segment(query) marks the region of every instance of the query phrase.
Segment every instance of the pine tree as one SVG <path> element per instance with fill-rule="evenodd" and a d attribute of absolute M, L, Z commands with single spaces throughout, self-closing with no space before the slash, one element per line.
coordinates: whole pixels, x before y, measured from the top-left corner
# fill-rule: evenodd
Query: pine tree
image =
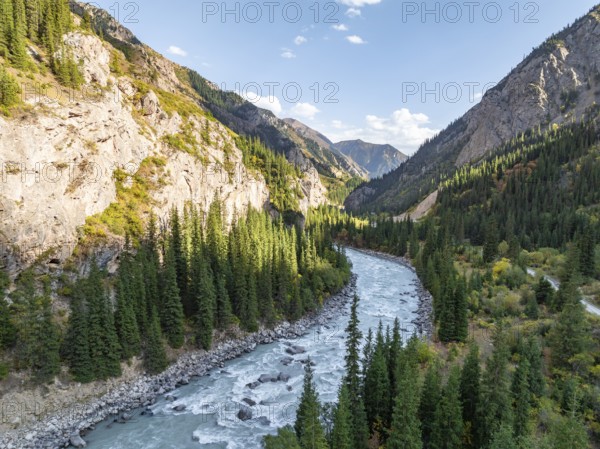
<path fill-rule="evenodd" d="M 430 448 L 434 449 L 460 449 L 462 445 L 463 428 L 462 413 L 460 402 L 460 368 L 456 366 L 451 369 L 448 382 L 442 394 L 442 397 L 436 409 L 432 432 Z"/>
<path fill-rule="evenodd" d="M 346 385 L 342 385 L 338 398 L 338 403 L 334 412 L 334 420 L 331 441 L 331 449 L 353 449 L 353 443 L 352 414 L 350 398 Z"/>
<path fill-rule="evenodd" d="M 18 83 L 16 79 L 7 72 L 4 67 L 0 66 L 0 106 L 4 107 L 8 107 L 12 106 L 17 103 L 18 103 L 21 90 Z"/>
<path fill-rule="evenodd" d="M 122 261 L 119 270 L 116 288 L 116 300 L 115 325 L 119 339 L 120 346 L 122 351 L 121 355 L 124 360 L 128 360 L 140 353 L 141 345 L 140 334 L 136 318 L 134 307 L 134 303 L 131 292 L 131 287 L 134 287 L 131 272 L 131 258 L 129 254 L 125 253 L 122 257 Z"/>
<path fill-rule="evenodd" d="M 493 434 L 489 449 L 519 449 L 519 446 L 514 438 L 512 430 L 510 426 L 503 425 Z"/>
<path fill-rule="evenodd" d="M 482 419 L 477 430 L 478 443 L 476 447 L 486 447 L 490 443 L 492 435 L 503 425 L 511 426 L 512 422 L 510 386 L 510 378 L 508 367 L 509 352 L 506 340 L 506 336 L 502 329 L 498 329 L 494 338 L 494 350 L 487 364 L 482 383 L 482 404 L 486 404 L 482 412 Z"/>
<path fill-rule="evenodd" d="M 164 334 L 170 346 L 175 349 L 181 348 L 184 343 L 184 316 L 183 307 L 180 299 L 177 279 L 175 259 L 175 253 L 171 247 L 167 250 L 167 254 L 162 271 L 162 305 L 160 310 L 161 314 L 161 323 Z"/>
<path fill-rule="evenodd" d="M 486 222 L 485 233 L 485 241 L 483 251 L 483 258 L 484 262 L 489 263 L 493 261 L 496 257 L 498 253 L 499 238 L 498 235 L 498 227 L 495 219 L 492 217 Z"/>
<path fill-rule="evenodd" d="M 346 376 L 344 381 L 351 399 L 351 408 L 353 411 L 353 445 L 354 449 L 365 449 L 367 444 L 368 436 L 368 425 L 362 390 L 362 385 L 360 373 L 360 361 L 359 351 L 362 334 L 359 328 L 358 310 L 359 298 L 355 294 L 352 304 L 350 318 L 346 331 L 348 337 L 346 341 L 346 353 L 345 357 L 346 367 Z"/>
<path fill-rule="evenodd" d="M 527 359 L 530 367 L 529 374 L 529 386 L 532 398 L 532 403 L 543 396 L 545 389 L 545 381 L 543 371 L 543 358 L 542 351 L 538 338 L 532 337 L 527 340 L 524 355 Z"/>
<path fill-rule="evenodd" d="M 320 418 L 320 412 L 321 408 L 316 390 L 313 381 L 313 372 L 310 360 L 310 357 L 305 366 L 305 371 L 303 391 L 300 399 L 295 426 L 296 435 L 302 449 L 324 449 L 328 448 Z"/>
<path fill-rule="evenodd" d="M 91 357 L 89 343 L 87 314 L 85 306 L 85 298 L 79 289 L 75 289 L 75 294 L 71 302 L 71 314 L 69 318 L 69 324 L 64 344 L 66 356 L 72 376 L 77 382 L 87 383 L 93 381 L 95 369 Z"/>
<path fill-rule="evenodd" d="M 153 306 L 149 317 L 148 326 L 145 333 L 144 346 L 144 367 L 149 374 L 157 374 L 163 371 L 167 366 L 167 360 L 162 340 L 161 330 L 158 315 L 154 306 Z"/>
<path fill-rule="evenodd" d="M 398 384 L 398 394 L 395 399 L 395 403 L 391 426 L 389 434 L 389 438 L 385 447 L 388 449 L 420 449 L 423 447 L 421 423 L 419 419 L 420 395 L 418 382 L 419 376 L 418 370 L 415 367 L 409 368 L 400 376 Z"/>
<path fill-rule="evenodd" d="M 97 265 L 95 260 L 93 260 L 88 278 L 83 282 L 82 291 L 88 302 L 88 337 L 91 357 L 94 368 L 94 378 L 104 380 L 110 377 L 117 377 L 121 375 L 120 358 L 120 349 L 117 334 L 114 325 L 113 313 L 104 288 L 102 274 Z"/>
<path fill-rule="evenodd" d="M 364 380 L 364 389 L 365 407 L 367 415 L 367 422 L 371 424 L 371 431 L 381 429 L 375 429 L 376 423 L 380 425 L 384 424 L 390 407 L 390 400 L 389 395 L 390 391 L 389 374 L 385 354 L 386 349 L 383 342 L 381 326 L 378 333 L 378 339 L 372 360 L 367 370 L 366 376 Z"/>
<path fill-rule="evenodd" d="M 437 406 L 441 399 L 441 380 L 440 369 L 437 362 L 431 365 L 426 373 L 421 395 L 418 415 L 420 419 L 422 430 L 422 439 L 425 448 L 429 449 L 434 426 L 435 414 Z"/>
<path fill-rule="evenodd" d="M 460 391 L 461 393 L 461 401 L 463 413 L 463 419 L 465 426 L 465 446 L 468 448 L 474 448 L 475 437 L 474 430 L 479 427 L 478 419 L 480 415 L 481 396 L 480 385 L 481 372 L 479 356 L 479 349 L 478 344 L 471 344 L 469 353 L 465 361 L 461 375 Z"/>
<path fill-rule="evenodd" d="M 60 371 L 60 352 L 59 330 L 53 319 L 51 305 L 51 300 L 47 294 L 38 299 L 40 306 L 38 317 L 32 324 L 33 330 L 33 337 L 39 342 L 32 348 L 31 357 L 31 367 L 33 371 L 35 380 L 40 383 L 46 383 L 51 381 Z"/>
<path fill-rule="evenodd" d="M 581 363 L 585 362 L 576 356 L 584 354 L 590 349 L 590 327 L 584 307 L 581 303 L 577 289 L 570 289 L 565 300 L 566 302 L 558 318 L 555 326 L 550 337 L 550 345 L 552 349 L 552 364 L 557 367 L 570 368 L 579 373 L 582 368 Z"/>
<path fill-rule="evenodd" d="M 512 385 L 511 390 L 512 390 L 514 407 L 513 427 L 515 437 L 523 437 L 529 434 L 529 417 L 531 402 L 531 397 L 529 381 L 530 367 L 528 360 L 523 357 L 513 375 Z"/>
<path fill-rule="evenodd" d="M 265 449 L 302 449 L 299 444 L 295 433 L 293 429 L 288 426 L 278 429 L 277 435 L 266 435 L 263 440 Z"/>

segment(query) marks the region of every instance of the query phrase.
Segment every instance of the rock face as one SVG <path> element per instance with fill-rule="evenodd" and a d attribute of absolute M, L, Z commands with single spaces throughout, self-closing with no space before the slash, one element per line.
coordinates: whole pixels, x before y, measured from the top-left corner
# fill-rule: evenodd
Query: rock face
<path fill-rule="evenodd" d="M 380 145 L 368 143 L 361 140 L 354 140 L 341 142 L 334 144 L 333 148 L 352 159 L 367 172 L 368 178 L 377 178 L 395 169 L 403 163 L 408 157 L 390 145 Z"/>
<path fill-rule="evenodd" d="M 127 30 L 117 23 L 105 12 L 86 6 L 97 29 L 103 29 L 105 42 L 91 33 L 72 32 L 64 36 L 65 50 L 79 61 L 85 84 L 80 92 L 57 87 L 46 88 L 36 80 L 22 86 L 24 101 L 31 107 L 18 117 L 0 118 L 0 261 L 13 277 L 43 254 L 42 263 L 58 266 L 70 256 L 83 235 L 82 228 L 88 217 L 100 214 L 119 199 L 115 174 L 126 176 L 122 186 L 130 187 L 137 176 L 149 176 L 154 186 L 150 193 L 152 210 L 161 219 L 175 206 L 181 210 L 188 201 L 206 211 L 217 194 L 223 202 L 227 221 L 250 206 L 259 209 L 268 206 L 270 194 L 261 173 L 247 170 L 242 161 L 242 151 L 236 147 L 234 135 L 228 127 L 210 116 L 197 93 L 178 75 L 183 69 L 142 44 Z M 298 164 L 304 176 L 295 181 L 304 197 L 299 200 L 301 211 L 327 202 L 326 191 L 312 162 L 303 155 L 301 147 L 285 147 L 290 161 Z M 110 236 L 98 258 L 100 263 L 111 266 L 120 248 L 116 234 Z M 152 174 L 141 173 L 145 160 L 160 160 L 161 168 Z M 119 58 L 129 70 L 111 71 L 115 58 Z M 129 45 L 130 62 L 115 48 Z M 82 13 L 84 6 L 73 2 L 74 13 Z M 264 122 L 266 111 L 258 110 L 255 114 Z"/>
<path fill-rule="evenodd" d="M 600 100 L 600 7 L 596 7 L 593 11 L 547 41 L 535 50 L 497 85 L 485 94 L 480 103 L 430 141 L 426 142 L 417 153 L 404 164 L 381 180 L 375 180 L 354 192 L 347 200 L 346 206 L 353 210 L 375 208 L 402 212 L 409 208 L 431 190 L 431 181 L 436 172 L 477 160 L 517 134 L 539 126 L 545 127 L 552 123 L 560 124 L 588 113 Z"/>

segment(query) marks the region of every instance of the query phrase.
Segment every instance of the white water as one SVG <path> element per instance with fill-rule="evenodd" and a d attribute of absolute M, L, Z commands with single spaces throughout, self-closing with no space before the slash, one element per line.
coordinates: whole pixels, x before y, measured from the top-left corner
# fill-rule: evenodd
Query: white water
<path fill-rule="evenodd" d="M 348 317 L 347 313 L 321 328 L 316 326 L 304 337 L 260 346 L 251 353 L 226 363 L 224 369 L 214 369 L 208 375 L 170 393 L 178 399 L 174 402 L 168 402 L 162 397 L 152 408 L 154 417 L 140 416 L 141 410 L 136 411 L 133 419 L 126 424 L 111 424 L 112 419 L 99 424 L 96 430 L 85 436 L 89 449 L 261 449 L 263 435 L 276 433 L 277 428 L 294 422 L 298 399 L 302 389 L 303 365 L 297 361 L 310 357 L 315 363 L 315 380 L 322 402 L 335 402 L 344 367 L 345 333 Z M 411 324 L 418 305 L 416 290 L 417 277 L 412 271 L 399 264 L 348 249 L 347 254 L 357 275 L 357 292 L 360 297 L 359 317 L 363 334 L 370 328 L 376 329 L 380 320 L 391 327 L 396 316 L 400 321 L 405 341 L 415 327 Z M 291 376 L 288 382 L 266 383 L 251 391 L 245 384 L 256 381 L 261 374 L 277 375 L 280 371 Z M 236 416 L 244 398 L 250 398 L 259 405 L 252 407 L 254 419 L 242 423 Z M 288 355 L 284 350 L 291 344 L 305 346 L 307 353 L 293 356 L 295 361 L 288 366 L 281 365 L 280 360 Z M 185 411 L 175 412 L 172 407 L 186 405 Z M 270 422 L 255 419 L 263 416 Z"/>

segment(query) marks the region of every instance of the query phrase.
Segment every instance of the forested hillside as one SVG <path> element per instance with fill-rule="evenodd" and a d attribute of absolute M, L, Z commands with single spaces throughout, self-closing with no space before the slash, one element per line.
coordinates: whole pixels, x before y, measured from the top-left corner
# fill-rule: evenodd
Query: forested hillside
<path fill-rule="evenodd" d="M 600 77 L 598 70 L 600 55 L 597 50 L 600 37 L 600 16 L 596 5 L 590 12 L 540 44 L 500 82 L 483 94 L 483 99 L 436 136 L 424 142 L 418 152 L 396 170 L 357 189 L 346 201 L 346 207 L 356 212 L 388 212 L 398 214 L 406 211 L 430 194 L 444 177 L 452 175 L 456 167 L 477 162 L 514 137 L 530 129 L 556 124 L 561 125 L 590 115 L 600 100 Z"/>
<path fill-rule="evenodd" d="M 378 330 L 367 337 L 361 369 L 352 368 L 354 357 L 348 359 L 347 371 L 359 388 L 349 401 L 345 382 L 332 414 L 322 414 L 322 448 L 384 447 L 389 448 L 589 449 L 600 442 L 597 386 L 600 362 L 600 321 L 583 308 L 582 293 L 592 302 L 600 291 L 600 234 L 597 191 L 600 185 L 598 158 L 598 120 L 591 118 L 581 122 L 533 130 L 514 139 L 477 165 L 465 166 L 440 184 L 440 196 L 431 214 L 420 222 L 397 221 L 385 216 L 358 219 L 334 209 L 320 209 L 309 216 L 309 226 L 320 232 L 327 230 L 338 240 L 360 248 L 375 249 L 411 259 L 422 281 L 432 295 L 435 332 L 433 345 L 414 339 L 399 345 L 398 329 Z M 280 438 L 297 439 L 300 449 L 312 447 L 303 442 L 304 415 L 299 415 L 294 431 L 284 429 L 276 439 L 267 438 L 266 448 L 275 448 Z M 531 277 L 528 267 L 560 278 L 560 288 L 556 291 L 544 277 Z M 359 339 L 349 327 L 350 341 Z"/>
<path fill-rule="evenodd" d="M 0 300 L 2 378 L 12 371 L 29 370 L 36 382 L 50 382 L 60 371 L 61 362 L 68 364 L 73 379 L 83 382 L 120 376 L 121 362 L 142 355 L 147 373 L 157 373 L 166 368 L 165 342 L 172 348 L 211 348 L 215 332 L 257 331 L 260 326 L 272 327 L 281 319 L 296 320 L 306 313 L 320 308 L 327 296 L 341 288 L 349 280 L 349 267 L 344 256 L 326 236 L 313 236 L 295 227 L 288 229 L 281 220 L 273 221 L 268 214 L 248 210 L 227 230 L 219 200 L 214 201 L 206 217 L 190 204 L 183 213 L 173 210 L 167 227 L 161 228 L 153 218 L 138 245 L 127 244 L 116 275 L 110 276 L 93 261 L 87 277 L 79 278 L 75 271 L 67 271 L 58 279 L 42 274 L 34 267 L 22 274 L 16 282 L 16 289 L 9 293 L 10 305 Z M 53 315 L 50 283 L 60 283 L 60 295 L 68 298 L 71 310 L 67 318 Z M 5 295 L 7 285 L 3 276 L 2 288 Z"/>

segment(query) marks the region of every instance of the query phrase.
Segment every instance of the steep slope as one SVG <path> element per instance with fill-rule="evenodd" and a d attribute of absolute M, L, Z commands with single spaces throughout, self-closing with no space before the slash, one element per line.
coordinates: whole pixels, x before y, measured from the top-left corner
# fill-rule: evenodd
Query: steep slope
<path fill-rule="evenodd" d="M 494 148 L 518 134 L 532 128 L 553 123 L 560 124 L 582 116 L 600 100 L 600 73 L 597 66 L 600 61 L 600 7 L 595 7 L 590 13 L 578 20 L 571 26 L 550 38 L 537 48 L 495 87 L 489 90 L 478 104 L 434 138 L 424 143 L 418 152 L 394 172 L 360 187 L 346 200 L 346 206 L 351 210 L 385 210 L 395 212 L 402 212 L 427 195 L 442 177 L 468 161 L 476 161 Z"/>
<path fill-rule="evenodd" d="M 361 140 L 339 142 L 333 145 L 334 149 L 349 157 L 368 172 L 370 178 L 378 178 L 400 166 L 408 157 L 390 145 L 383 145 L 367 143 Z"/>
<path fill-rule="evenodd" d="M 2 264 L 14 275 L 35 260 L 55 267 L 66 261 L 78 245 L 106 248 L 99 257 L 104 264 L 118 253 L 118 244 L 125 234 L 138 232 L 151 212 L 163 218 L 172 207 L 182 208 L 186 202 L 193 202 L 206 211 L 217 194 L 223 203 L 227 220 L 250 206 L 257 208 L 273 207 L 268 181 L 274 177 L 287 178 L 285 195 L 299 212 L 326 202 L 326 192 L 316 168 L 304 151 L 275 127 L 268 129 L 269 114 L 246 103 L 239 106 L 250 111 L 257 127 L 272 130 L 264 140 L 270 147 L 286 155 L 297 168 L 268 154 L 248 156 L 250 146 L 230 128 L 213 117 L 208 100 L 199 96 L 189 81 L 188 70 L 166 59 L 142 43 L 104 11 L 72 2 L 72 11 L 77 14 L 75 26 L 62 39 L 61 51 L 50 55 L 33 41 L 27 43 L 30 57 L 25 70 L 8 68 L 9 73 L 21 79 L 22 103 L 10 110 L 10 117 L 0 117 L 0 152 L 2 184 L 0 188 L 0 239 Z M 65 88 L 41 65 L 50 66 L 61 52 L 73 56 L 83 77 L 81 88 Z M 280 168 L 278 173 L 266 173 L 265 165 Z M 273 164 L 266 164 L 260 157 L 273 159 Z"/>

